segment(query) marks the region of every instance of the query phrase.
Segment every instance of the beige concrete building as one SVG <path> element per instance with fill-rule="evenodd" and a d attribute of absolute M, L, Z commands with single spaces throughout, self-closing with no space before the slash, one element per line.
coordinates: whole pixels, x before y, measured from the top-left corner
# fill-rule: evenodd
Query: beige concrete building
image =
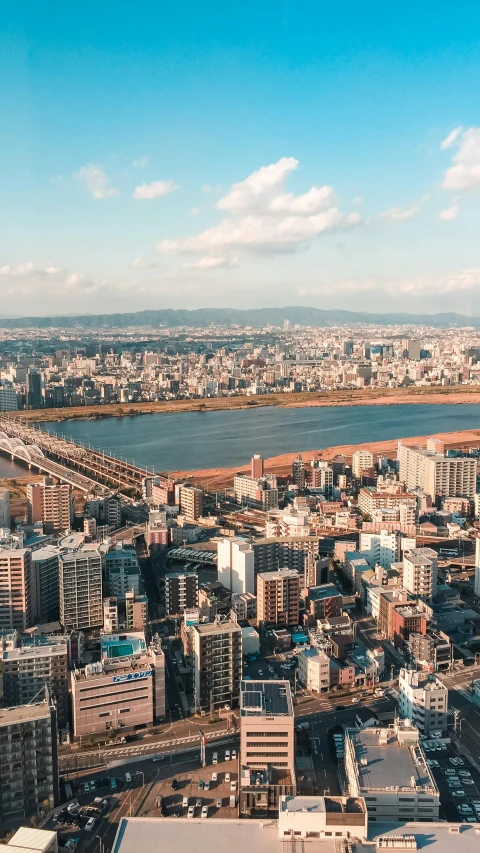
<path fill-rule="evenodd" d="M 178 491 L 178 498 L 181 514 L 185 516 L 187 522 L 191 522 L 195 521 L 203 515 L 203 490 L 184 484 L 179 486 Z"/>
<path fill-rule="evenodd" d="M 422 735 L 429 736 L 434 732 L 445 733 L 447 729 L 448 689 L 442 681 L 434 675 L 413 670 L 401 668 L 399 678 L 399 686 L 398 709 L 401 716 L 405 719 L 409 719 L 419 730 Z"/>
<path fill-rule="evenodd" d="M 67 484 L 55 484 L 52 478 L 45 477 L 42 482 L 27 484 L 28 517 L 29 523 L 43 522 L 44 533 L 50 533 L 69 530 L 71 525 L 71 487 Z"/>
<path fill-rule="evenodd" d="M 371 452 L 365 449 L 360 449 L 353 454 L 352 459 L 352 472 L 353 476 L 360 478 L 364 470 L 370 469 L 373 465 L 373 456 Z"/>
<path fill-rule="evenodd" d="M 260 813 L 267 813 L 274 808 L 278 808 L 279 798 L 284 794 L 294 794 L 296 789 L 295 780 L 295 748 L 294 715 L 290 685 L 289 681 L 242 681 L 240 701 L 240 810 L 242 814 L 254 815 Z"/>
<path fill-rule="evenodd" d="M 321 649 L 312 648 L 305 649 L 297 656 L 298 664 L 298 677 L 299 681 L 307 690 L 319 693 L 328 691 L 330 684 L 330 657 Z"/>

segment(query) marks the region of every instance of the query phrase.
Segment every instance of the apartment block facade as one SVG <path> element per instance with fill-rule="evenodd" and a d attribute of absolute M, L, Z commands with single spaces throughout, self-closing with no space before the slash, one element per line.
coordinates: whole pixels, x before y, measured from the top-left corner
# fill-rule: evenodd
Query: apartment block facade
<path fill-rule="evenodd" d="M 60 621 L 65 629 L 84 629 L 103 625 L 102 570 L 102 559 L 100 554 L 96 549 L 88 550 L 87 549 L 61 554 L 59 563 L 60 573 Z"/>
<path fill-rule="evenodd" d="M 43 528 L 45 533 L 69 530 L 71 525 L 71 487 L 67 484 L 55 484 L 52 478 L 45 477 L 43 482 L 27 484 L 28 517 L 29 523 L 43 522 Z"/>
<path fill-rule="evenodd" d="M 257 577 L 257 614 L 259 624 L 266 623 L 277 625 L 298 625 L 299 615 L 300 577 L 297 571 L 286 568 L 273 572 L 260 573 Z"/>
<path fill-rule="evenodd" d="M 22 632 L 32 624 L 32 583 L 31 554 L 30 550 L 21 548 L 5 549 L 0 549 L 0 630 L 8 631 L 15 630 Z"/>
<path fill-rule="evenodd" d="M 0 708 L 0 820 L 12 817 L 24 818 L 29 815 L 38 815 L 43 804 L 47 800 L 51 809 L 59 802 L 56 710 L 48 700 L 15 708 Z"/>
<path fill-rule="evenodd" d="M 238 707 L 240 694 L 240 684 L 242 676 L 242 631 L 239 625 L 233 621 L 217 619 L 213 624 L 198 624 L 193 627 L 194 682 L 195 698 L 195 707 L 207 711 L 211 711 L 227 706 L 233 708 Z"/>
<path fill-rule="evenodd" d="M 398 709 L 401 716 L 405 719 L 409 719 L 418 729 L 422 735 L 431 736 L 433 732 L 445 733 L 447 729 L 448 689 L 442 681 L 435 676 L 413 670 L 401 668 L 399 678 L 399 686 Z"/>
<path fill-rule="evenodd" d="M 2 653 L 4 705 L 10 707 L 25 705 L 33 701 L 42 691 L 44 687 L 48 687 L 50 697 L 56 707 L 58 729 L 64 731 L 68 729 L 69 723 L 68 664 L 68 650 L 66 640 L 53 638 L 50 643 L 44 643 L 42 637 L 42 642 L 37 645 L 29 645 L 23 644 L 16 648 L 7 649 Z"/>
<path fill-rule="evenodd" d="M 192 572 L 188 572 L 182 573 L 166 573 L 164 580 L 164 593 L 165 609 L 166 615 L 173 616 L 183 613 L 185 609 L 194 608 L 198 606 L 198 577 L 196 573 Z"/>

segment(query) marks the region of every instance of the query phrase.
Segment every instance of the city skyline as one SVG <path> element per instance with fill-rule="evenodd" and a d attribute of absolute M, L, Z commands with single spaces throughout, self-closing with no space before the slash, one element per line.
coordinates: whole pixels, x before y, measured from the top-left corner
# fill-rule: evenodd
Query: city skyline
<path fill-rule="evenodd" d="M 3 166 L 2 244 L 0 254 L 1 314 L 10 316 L 127 311 L 151 308 L 256 307 L 299 304 L 351 310 L 429 312 L 460 310 L 475 316 L 480 270 L 476 240 L 480 178 L 480 128 L 475 94 L 479 75 L 473 32 L 479 12 L 470 7 L 468 32 L 464 17 L 426 3 L 421 10 L 409 2 L 393 27 L 390 12 L 376 2 L 361 10 L 349 1 L 340 9 L 327 9 L 308 2 L 298 7 L 268 3 L 227 10 L 213 1 L 199 12 L 191 2 L 178 11 L 144 3 L 135 17 L 127 6 L 85 4 L 81 13 L 43 14 L 32 2 L 21 2 L 5 16 L 2 36 Z"/>

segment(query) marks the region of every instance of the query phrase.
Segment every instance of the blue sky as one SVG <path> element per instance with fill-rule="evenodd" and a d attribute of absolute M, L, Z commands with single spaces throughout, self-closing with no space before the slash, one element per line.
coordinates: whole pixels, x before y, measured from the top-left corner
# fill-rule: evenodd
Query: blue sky
<path fill-rule="evenodd" d="M 253 306 L 298 304 L 366 310 L 458 311 L 480 315 L 480 251 L 478 238 L 480 201 L 480 8 L 477 3 L 379 3 L 248 0 L 235 4 L 215 2 L 25 2 L 4 5 L 0 36 L 0 315 L 139 310 L 150 307 Z"/>

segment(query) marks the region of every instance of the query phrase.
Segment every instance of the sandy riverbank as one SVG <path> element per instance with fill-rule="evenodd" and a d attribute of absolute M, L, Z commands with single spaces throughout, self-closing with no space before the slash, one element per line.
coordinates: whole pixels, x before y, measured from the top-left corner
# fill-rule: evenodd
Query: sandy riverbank
<path fill-rule="evenodd" d="M 480 403 L 480 386 L 455 386 L 449 387 L 382 389 L 369 389 L 312 393 L 307 392 L 274 394 L 255 397 L 239 396 L 235 397 L 140 403 L 117 404 L 8 412 L 9 416 L 37 422 L 136 416 L 150 414 L 245 409 L 271 406 L 283 408 L 326 407 L 341 407 L 371 405 L 380 406 L 403 404 L 445 404 Z"/>
<path fill-rule="evenodd" d="M 338 454 L 344 454 L 350 462 L 353 453 L 360 448 L 369 450 L 375 455 L 385 455 L 396 459 L 398 439 L 383 441 L 333 446 L 317 451 L 308 451 L 301 453 L 307 465 L 315 455 L 329 462 Z M 177 479 L 183 479 L 187 478 L 192 482 L 205 487 L 209 490 L 221 489 L 232 486 L 235 473 L 249 473 L 250 465 L 240 467 L 210 469 L 191 471 L 177 471 L 172 474 Z M 453 448 L 459 449 L 480 446 L 480 429 L 436 434 L 436 437 L 444 441 L 446 449 Z M 265 472 L 274 473 L 278 476 L 285 476 L 291 472 L 292 462 L 298 453 L 289 453 L 265 459 Z M 428 436 L 419 436 L 402 439 L 403 443 L 412 446 L 420 444 L 425 445 Z"/>

